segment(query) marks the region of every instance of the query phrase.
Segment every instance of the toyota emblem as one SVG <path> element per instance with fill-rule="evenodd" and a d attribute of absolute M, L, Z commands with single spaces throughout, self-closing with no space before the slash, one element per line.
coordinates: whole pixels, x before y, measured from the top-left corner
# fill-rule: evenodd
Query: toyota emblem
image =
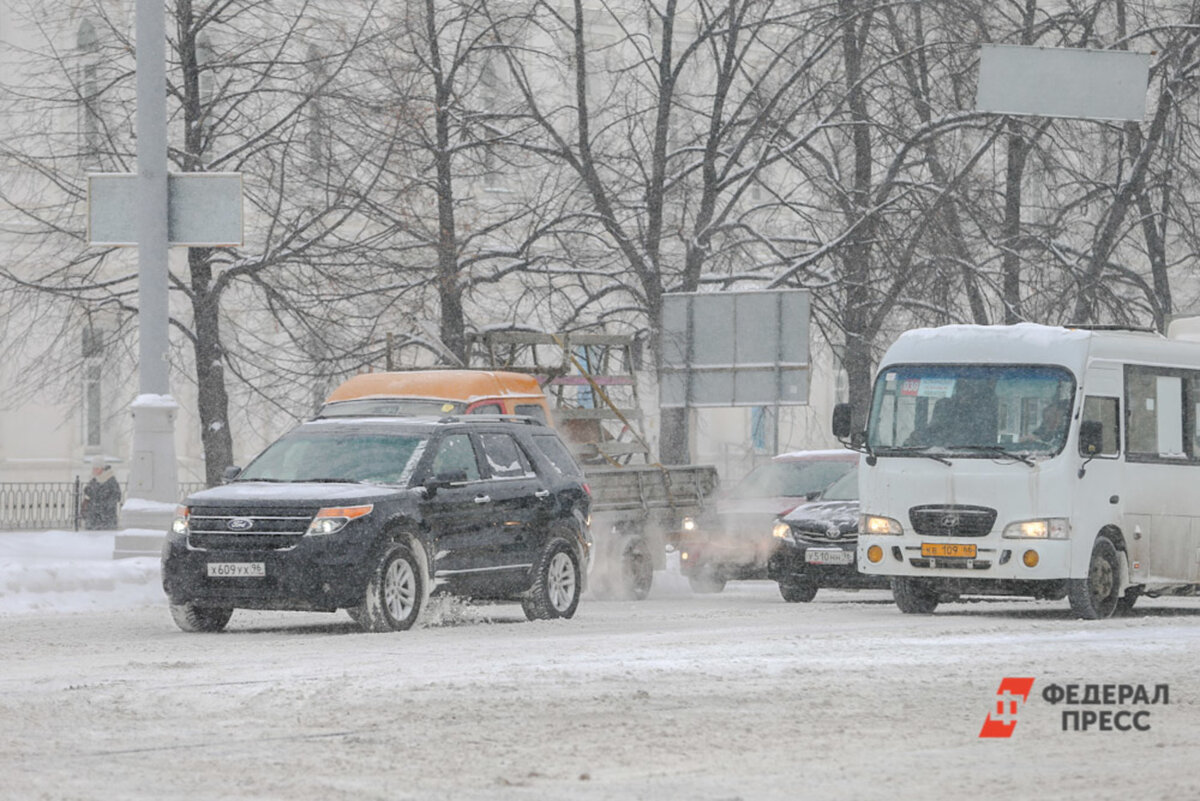
<path fill-rule="evenodd" d="M 228 529 L 234 531 L 244 531 L 253 527 L 254 524 L 252 519 L 241 517 L 234 517 L 229 520 L 227 524 Z"/>

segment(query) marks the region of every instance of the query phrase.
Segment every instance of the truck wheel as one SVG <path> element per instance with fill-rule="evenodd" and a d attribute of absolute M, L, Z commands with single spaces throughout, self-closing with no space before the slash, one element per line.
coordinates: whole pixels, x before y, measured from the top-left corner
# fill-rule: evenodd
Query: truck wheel
<path fill-rule="evenodd" d="M 640 537 L 632 537 L 622 550 L 621 561 L 620 590 L 623 598 L 635 600 L 644 600 L 648 595 L 653 582 L 653 565 L 646 542 Z"/>
<path fill-rule="evenodd" d="M 533 583 L 520 603 L 528 620 L 563 618 L 571 618 L 576 611 L 581 593 L 581 574 L 578 559 L 569 544 L 561 538 L 553 538 L 546 546 L 535 565 Z"/>
<path fill-rule="evenodd" d="M 367 632 L 403 631 L 412 627 L 418 618 L 424 599 L 423 580 L 419 565 L 408 545 L 396 543 L 391 545 L 384 551 L 367 583 L 361 605 L 348 612 Z"/>
<path fill-rule="evenodd" d="M 1084 619 L 1104 619 L 1112 616 L 1119 602 L 1120 565 L 1118 552 L 1112 541 L 1102 536 L 1096 539 L 1089 562 L 1088 577 L 1081 579 L 1071 579 L 1068 583 L 1068 593 L 1070 605 L 1075 614 Z"/>
<path fill-rule="evenodd" d="M 778 582 L 779 588 L 782 598 L 789 603 L 795 603 L 800 602 L 804 603 L 811 602 L 815 597 L 818 591 L 818 586 L 815 581 L 806 579 L 798 581 Z"/>
<path fill-rule="evenodd" d="M 713 594 L 722 592 L 726 584 L 726 580 L 715 577 L 710 573 L 706 573 L 702 575 L 693 575 L 688 577 L 690 587 L 694 593 L 701 594 Z"/>
<path fill-rule="evenodd" d="M 896 604 L 902 613 L 911 614 L 930 614 L 934 612 L 939 602 L 938 594 L 922 580 L 909 577 L 893 577 L 892 582 L 892 590 Z"/>
<path fill-rule="evenodd" d="M 233 609 L 224 607 L 209 607 L 199 606 L 192 602 L 181 604 L 170 604 L 170 611 L 173 619 L 180 629 L 186 632 L 218 632 L 224 629 L 231 617 Z"/>

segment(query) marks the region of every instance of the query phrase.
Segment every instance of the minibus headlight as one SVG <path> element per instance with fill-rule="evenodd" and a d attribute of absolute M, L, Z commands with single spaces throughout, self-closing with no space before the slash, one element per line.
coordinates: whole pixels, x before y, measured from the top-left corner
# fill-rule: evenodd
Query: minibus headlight
<path fill-rule="evenodd" d="M 696 530 L 696 522 L 694 518 L 690 516 L 686 516 L 682 518 L 681 525 L 682 530 L 690 532 Z"/>
<path fill-rule="evenodd" d="M 320 509 L 308 528 L 306 534 L 311 535 L 325 535 L 334 533 L 342 529 L 352 520 L 369 514 L 373 509 L 373 504 L 353 507 L 329 507 Z"/>
<path fill-rule="evenodd" d="M 773 538 L 783 540 L 794 541 L 790 525 L 780 520 L 775 523 L 772 530 L 772 534 Z"/>
<path fill-rule="evenodd" d="M 861 534 L 876 535 L 903 535 L 903 528 L 897 520 L 886 517 L 871 515 L 860 515 L 859 530 Z"/>
<path fill-rule="evenodd" d="M 1013 522 L 1007 525 L 1002 534 L 1003 538 L 1016 539 L 1065 539 L 1069 537 L 1070 531 L 1069 521 L 1065 518 L 1047 518 Z"/>

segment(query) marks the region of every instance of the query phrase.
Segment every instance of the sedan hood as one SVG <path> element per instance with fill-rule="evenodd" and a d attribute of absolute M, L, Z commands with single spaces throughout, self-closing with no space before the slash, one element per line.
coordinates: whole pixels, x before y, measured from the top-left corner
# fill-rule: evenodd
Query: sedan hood
<path fill-rule="evenodd" d="M 856 536 L 858 527 L 859 501 L 816 501 L 796 508 L 782 519 L 798 532 L 828 539 L 835 539 Z"/>

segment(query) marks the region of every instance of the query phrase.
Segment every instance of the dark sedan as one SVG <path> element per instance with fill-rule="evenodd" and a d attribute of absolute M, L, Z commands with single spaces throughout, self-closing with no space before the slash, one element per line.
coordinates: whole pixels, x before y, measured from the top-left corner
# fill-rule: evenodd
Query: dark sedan
<path fill-rule="evenodd" d="M 888 589 L 888 577 L 863 575 L 856 570 L 856 554 L 859 509 L 857 471 L 855 468 L 825 489 L 817 500 L 797 507 L 775 523 L 772 533 L 778 546 L 768 561 L 768 576 L 778 583 L 782 597 L 789 602 L 808 602 L 814 598 L 819 588 L 864 589 Z"/>

